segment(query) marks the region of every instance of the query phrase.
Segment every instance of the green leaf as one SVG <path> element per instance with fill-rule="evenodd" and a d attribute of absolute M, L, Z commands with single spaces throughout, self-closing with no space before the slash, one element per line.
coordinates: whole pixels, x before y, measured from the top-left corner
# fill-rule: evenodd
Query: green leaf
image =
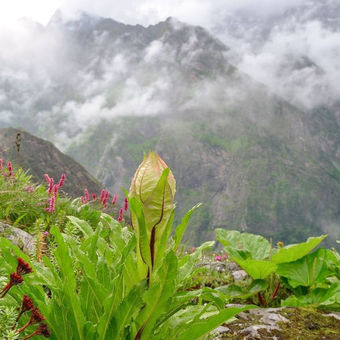
<path fill-rule="evenodd" d="M 153 274 L 150 280 L 150 289 L 145 293 L 143 298 L 146 305 L 139 315 L 136 321 L 140 326 L 136 335 L 136 339 L 150 339 L 155 324 L 158 318 L 167 310 L 169 303 L 169 298 L 173 296 L 176 288 L 177 264 L 177 258 L 171 250 L 167 255 L 164 261 L 163 266 L 159 268 L 158 272 Z"/>
<path fill-rule="evenodd" d="M 133 225 L 137 232 L 138 252 L 141 257 L 143 262 L 150 268 L 151 266 L 151 256 L 149 244 L 150 236 L 147 230 L 144 216 L 143 207 L 139 201 L 133 196 L 130 200 L 130 210 L 132 215 Z"/>
<path fill-rule="evenodd" d="M 175 233 L 175 243 L 174 248 L 175 252 L 177 250 L 180 243 L 186 230 L 192 214 L 197 209 L 203 204 L 199 203 L 193 207 L 193 208 L 188 211 L 182 219 L 181 223 L 177 226 Z"/>
<path fill-rule="evenodd" d="M 91 226 L 85 221 L 80 219 L 73 216 L 68 216 L 68 218 L 73 224 L 77 226 L 79 230 L 81 230 L 85 237 L 86 236 L 92 236 L 94 232 Z"/>
<path fill-rule="evenodd" d="M 235 298 L 246 299 L 253 296 L 262 291 L 266 290 L 268 286 L 268 282 L 265 280 L 254 280 L 249 287 L 244 287 L 239 285 L 233 284 L 216 288 L 219 292 L 220 291 L 229 298 Z"/>
<path fill-rule="evenodd" d="M 323 235 L 319 237 L 311 237 L 305 242 L 297 244 L 289 245 L 280 249 L 277 253 L 272 256 L 272 261 L 278 264 L 283 263 L 293 262 L 301 258 L 306 255 L 323 241 L 328 235 Z"/>
<path fill-rule="evenodd" d="M 123 300 L 116 310 L 113 317 L 110 321 L 110 325 L 107 334 L 106 339 L 123 339 L 123 334 L 124 328 L 128 326 L 132 317 L 136 315 L 140 310 L 143 304 L 142 295 L 145 290 L 145 282 L 140 283 L 132 289 L 131 289 L 129 293 Z"/>
<path fill-rule="evenodd" d="M 271 247 L 269 242 L 265 238 L 261 236 L 248 233 L 241 233 L 238 231 L 233 231 L 222 229 L 216 229 L 216 237 L 218 241 L 228 248 L 232 248 L 235 250 L 245 253 L 249 253 L 249 257 L 256 260 L 263 260 L 268 258 L 270 254 Z M 244 255 L 240 255 L 240 258 L 245 258 Z M 236 254 L 235 252 L 233 258 Z"/>
<path fill-rule="evenodd" d="M 75 276 L 73 270 L 73 265 L 72 260 L 70 256 L 70 251 L 64 241 L 63 237 L 56 226 L 51 227 L 51 234 L 54 235 L 56 241 L 58 246 L 54 253 L 60 269 L 64 283 L 64 288 L 66 297 L 69 301 L 71 308 L 71 313 L 70 317 L 73 319 L 76 326 L 75 330 L 77 333 L 77 339 L 83 340 L 84 338 L 83 330 L 85 321 L 85 318 L 81 309 L 81 305 L 79 297 L 76 293 L 76 283 Z"/>
<path fill-rule="evenodd" d="M 150 251 L 153 261 L 153 266 L 156 260 L 163 254 L 159 254 L 160 246 L 163 234 L 167 232 L 169 219 L 170 219 L 174 209 L 174 198 L 168 180 L 170 169 L 166 168 L 163 172 L 161 177 L 158 182 L 156 187 L 143 204 L 143 210 L 145 218 L 145 222 L 147 231 L 150 236 Z"/>
<path fill-rule="evenodd" d="M 307 255 L 300 259 L 294 262 L 284 263 L 278 264 L 277 269 L 277 274 L 284 277 L 288 279 L 289 284 L 294 288 L 298 286 L 302 286 L 309 287 L 317 283 L 323 282 L 325 278 L 331 274 L 328 270 L 326 260 L 327 256 L 327 252 L 323 249 L 318 249 L 317 251 L 311 254 Z"/>
<path fill-rule="evenodd" d="M 98 340 L 105 340 L 111 337 L 107 337 L 108 332 L 111 332 L 109 327 L 113 327 L 111 323 L 114 317 L 116 310 L 118 306 L 122 301 L 124 297 L 124 282 L 122 272 L 124 268 L 124 264 L 131 251 L 135 248 L 135 238 L 131 238 L 128 243 L 124 250 L 120 261 L 117 266 L 116 271 L 117 275 L 112 284 L 112 293 L 106 299 L 103 303 L 104 307 L 104 312 L 101 317 L 97 327 L 98 331 Z"/>
<path fill-rule="evenodd" d="M 235 262 L 241 267 L 255 280 L 261 279 L 265 279 L 265 278 L 276 270 L 276 266 L 275 264 L 268 261 L 255 260 L 251 259 L 243 260 L 236 258 L 234 258 Z"/>
<path fill-rule="evenodd" d="M 304 306 L 313 307 L 321 307 L 328 308 L 332 310 L 340 310 L 340 281 L 332 284 L 330 288 L 325 289 L 323 288 L 319 288 L 312 290 L 310 294 L 297 297 L 293 295 L 286 299 L 281 302 L 281 306 L 286 307 L 300 307 Z"/>
<path fill-rule="evenodd" d="M 255 306 L 245 306 L 239 308 L 235 307 L 229 308 L 221 311 L 216 314 L 205 319 L 202 319 L 196 322 L 191 323 L 187 325 L 186 330 L 179 335 L 176 339 L 179 340 L 195 340 L 212 331 L 219 326 L 239 313 L 252 308 L 255 308 Z"/>

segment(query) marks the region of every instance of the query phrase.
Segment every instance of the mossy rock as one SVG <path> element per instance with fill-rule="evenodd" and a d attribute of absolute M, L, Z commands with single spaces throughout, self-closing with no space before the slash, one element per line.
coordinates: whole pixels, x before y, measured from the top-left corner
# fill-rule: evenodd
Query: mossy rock
<path fill-rule="evenodd" d="M 333 313 L 320 310 L 304 308 L 268 308 L 266 309 L 261 308 L 239 314 L 233 322 L 223 325 L 224 327 L 220 328 L 223 332 L 214 336 L 213 339 L 218 340 L 231 339 L 235 340 L 252 339 L 259 339 L 263 340 L 268 339 L 303 340 L 309 339 L 310 340 L 318 339 L 331 340 L 336 340 L 340 339 L 340 313 Z"/>

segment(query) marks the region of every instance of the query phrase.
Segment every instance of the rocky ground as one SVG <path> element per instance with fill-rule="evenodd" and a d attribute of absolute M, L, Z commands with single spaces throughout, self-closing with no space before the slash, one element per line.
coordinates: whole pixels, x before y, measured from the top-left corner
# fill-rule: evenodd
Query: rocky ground
<path fill-rule="evenodd" d="M 297 308 L 259 308 L 240 313 L 232 322 L 223 325 L 217 328 L 212 335 L 212 339 L 217 340 L 231 339 L 236 340 L 247 339 L 252 340 L 258 339 L 263 340 L 267 339 L 308 340 L 320 339 L 327 340 L 336 340 L 340 339 L 340 313 L 332 312 L 326 312 L 313 309 Z"/>

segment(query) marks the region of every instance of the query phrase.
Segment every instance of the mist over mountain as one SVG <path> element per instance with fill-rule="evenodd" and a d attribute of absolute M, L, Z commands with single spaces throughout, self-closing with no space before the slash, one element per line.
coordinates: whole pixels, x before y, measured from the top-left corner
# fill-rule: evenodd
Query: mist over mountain
<path fill-rule="evenodd" d="M 227 26 L 215 28 L 221 41 L 201 27 L 189 25 L 172 18 L 151 26 L 128 25 L 109 19 L 81 12 L 73 18 L 65 18 L 59 10 L 45 27 L 25 19 L 12 31 L 0 32 L 0 86 L 0 126 L 22 126 L 30 132 L 50 140 L 79 162 L 114 193 L 127 186 L 144 152 L 153 149 L 159 152 L 173 170 L 178 183 L 178 216 L 198 202 L 204 202 L 193 220 L 193 228 L 187 239 L 192 244 L 213 237 L 213 230 L 218 227 L 251 231 L 285 241 L 296 241 L 321 232 L 329 232 L 333 239 L 340 237 L 340 149 L 339 118 L 340 106 L 337 101 L 336 82 L 330 81 L 337 73 L 337 60 L 330 57 L 336 44 L 331 43 L 337 36 L 337 25 L 322 26 L 320 33 L 327 34 L 331 53 L 318 60 L 302 46 L 300 50 L 293 47 L 274 62 L 277 54 L 269 52 L 271 64 L 261 63 L 268 48 L 279 41 L 289 44 L 289 38 L 296 35 L 296 27 L 284 29 L 287 39 L 279 40 L 279 31 L 294 17 L 305 28 L 316 18 L 300 20 L 293 11 L 304 11 L 301 7 L 285 9 L 281 17 L 276 13 L 272 20 L 259 18 L 249 23 L 245 14 L 235 18 L 226 17 Z M 223 43 L 229 36 L 240 43 L 228 46 Z M 254 27 L 254 37 L 242 35 L 242 31 L 251 32 L 250 27 Z M 262 67 L 264 80 L 256 75 Z M 334 72 L 324 65 L 333 62 Z M 224 36 L 224 27 L 230 32 Z"/>
<path fill-rule="evenodd" d="M 273 91 L 301 108 L 311 109 L 321 105 L 332 105 L 340 100 L 340 85 L 338 80 L 340 75 L 340 2 L 336 0 L 306 0 L 297 2 L 292 6 L 267 12 L 259 4 L 257 12 L 250 6 L 240 6 L 230 10 L 210 29 L 232 48 L 230 56 L 236 66 L 254 78 L 270 87 Z"/>

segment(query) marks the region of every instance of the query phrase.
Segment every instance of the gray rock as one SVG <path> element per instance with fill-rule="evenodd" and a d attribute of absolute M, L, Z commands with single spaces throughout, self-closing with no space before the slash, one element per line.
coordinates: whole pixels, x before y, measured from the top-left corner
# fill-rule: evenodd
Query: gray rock
<path fill-rule="evenodd" d="M 337 318 L 335 319 L 340 320 L 340 312 L 331 312 L 333 313 L 325 314 L 324 315 L 324 316 L 328 317 L 332 316 L 331 317 Z"/>
<path fill-rule="evenodd" d="M 36 241 L 34 237 L 28 233 L 18 228 L 12 226 L 8 224 L 2 223 L 0 221 L 0 236 L 1 236 L 9 240 L 25 252 L 31 254 L 33 254 L 35 250 L 35 245 Z"/>
<path fill-rule="evenodd" d="M 234 262 L 227 262 L 226 266 L 229 271 L 231 272 L 235 271 L 240 270 L 240 267 Z"/>
<path fill-rule="evenodd" d="M 232 272 L 232 276 L 233 276 L 235 282 L 238 281 L 242 281 L 246 279 L 247 277 L 247 273 L 243 270 L 237 270 L 239 271 Z"/>
<path fill-rule="evenodd" d="M 264 329 L 269 332 L 273 331 L 274 330 L 281 330 L 278 326 L 262 325 L 253 325 L 246 328 L 239 332 L 246 335 L 245 339 L 262 339 L 261 334 L 257 331 Z"/>
<path fill-rule="evenodd" d="M 267 325 L 276 325 L 277 322 L 280 322 L 289 323 L 289 320 L 283 316 L 279 314 L 275 313 L 270 313 L 268 312 L 264 314 L 264 316 L 259 320 L 262 322 Z"/>

